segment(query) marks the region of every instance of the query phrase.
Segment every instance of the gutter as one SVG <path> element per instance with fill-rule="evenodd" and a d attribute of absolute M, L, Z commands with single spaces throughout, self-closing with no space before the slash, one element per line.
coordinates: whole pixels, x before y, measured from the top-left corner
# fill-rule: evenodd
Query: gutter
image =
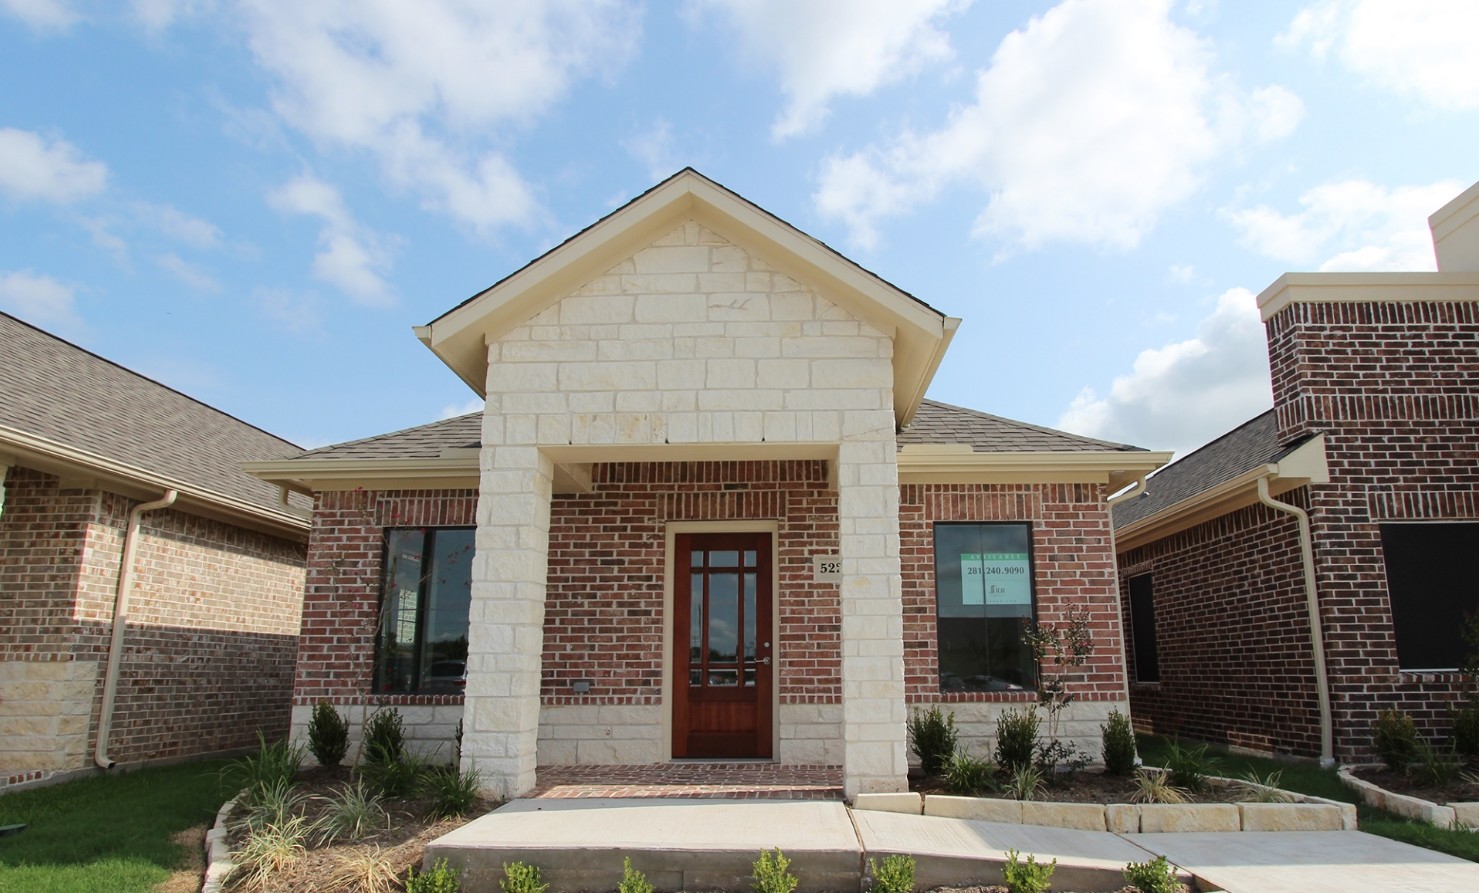
<path fill-rule="evenodd" d="M 107 745 L 114 711 L 123 647 L 129 597 L 132 589 L 140 523 L 143 513 L 172 506 L 179 494 L 175 489 L 166 491 L 161 499 L 135 506 L 129 516 L 124 542 L 112 624 L 112 632 L 94 758 L 96 764 L 105 770 L 114 768 L 115 762 L 108 756 Z"/>
<path fill-rule="evenodd" d="M 1257 492 L 1261 503 L 1277 511 L 1294 516 L 1298 525 L 1307 609 L 1308 613 L 1320 718 L 1321 746 L 1320 765 L 1325 768 L 1334 767 L 1333 744 L 1333 726 L 1327 670 L 1323 642 L 1323 632 L 1320 617 L 1310 524 L 1307 512 L 1296 506 L 1276 500 L 1270 495 L 1267 474 L 1257 479 Z"/>
<path fill-rule="evenodd" d="M 5 497 L 6 493 L 5 484 L 9 471 L 10 465 L 5 463 L 0 463 L 0 516 L 3 516 Z"/>

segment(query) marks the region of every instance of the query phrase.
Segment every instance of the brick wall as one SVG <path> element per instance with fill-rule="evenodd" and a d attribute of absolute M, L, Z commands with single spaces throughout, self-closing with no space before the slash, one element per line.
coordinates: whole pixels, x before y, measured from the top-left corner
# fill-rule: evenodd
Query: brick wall
<path fill-rule="evenodd" d="M 1145 572 L 1152 574 L 1160 682 L 1130 684 L 1130 703 L 1137 730 L 1316 758 L 1320 752 L 1319 718 L 1296 523 L 1288 516 L 1256 504 L 1124 553 L 1120 562 L 1122 583 Z M 1307 506 L 1307 491 L 1282 495 L 1284 501 Z M 1134 667 L 1134 642 L 1126 631 L 1126 667 Z M 1127 584 L 1120 590 L 1127 627 L 1130 615 Z"/>
<path fill-rule="evenodd" d="M 144 515 L 108 756 L 116 762 L 128 763 L 233 749 L 253 745 L 257 728 L 274 737 L 285 732 L 305 557 L 302 544 L 168 509 Z M 83 765 L 93 743 L 112 622 L 124 532 L 134 501 L 102 491 L 61 489 L 56 477 L 14 468 L 9 479 L 4 516 L 0 516 L 0 661 L 29 664 L 57 661 L 80 665 L 65 674 L 12 665 L 8 676 L 54 687 L 45 699 L 47 717 L 31 716 L 29 728 L 54 720 L 66 769 Z M 18 718 L 19 700 L 0 693 L 0 717 Z M 0 735 L 18 747 L 26 742 Z"/>
<path fill-rule="evenodd" d="M 1452 674 L 1414 674 L 1398 672 L 1378 524 L 1387 520 L 1479 519 L 1479 342 L 1479 303 L 1408 300 L 1376 303 L 1307 303 L 1290 305 L 1267 322 L 1276 407 L 1282 437 L 1325 430 L 1331 484 L 1312 488 L 1310 507 L 1335 714 L 1338 758 L 1363 757 L 1375 712 L 1387 705 L 1409 710 L 1429 735 L 1446 731 L 1448 710 L 1460 681 Z"/>

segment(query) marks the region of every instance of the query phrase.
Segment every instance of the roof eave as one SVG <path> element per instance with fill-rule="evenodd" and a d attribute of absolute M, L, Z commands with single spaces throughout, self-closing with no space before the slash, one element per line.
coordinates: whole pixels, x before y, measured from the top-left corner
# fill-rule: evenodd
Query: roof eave
<path fill-rule="evenodd" d="M 943 445 L 939 447 L 910 444 L 897 453 L 900 483 L 1103 483 L 1116 490 L 1167 464 L 1173 455 L 1168 452 L 1132 451 L 1058 451 L 982 453 L 970 451 L 969 445 Z"/>
<path fill-rule="evenodd" d="M 309 495 L 324 491 L 347 490 L 363 486 L 375 489 L 430 489 L 477 488 L 479 476 L 478 450 L 456 450 L 437 458 L 378 459 L 296 459 L 252 462 L 242 465 L 247 473 L 272 484 Z"/>

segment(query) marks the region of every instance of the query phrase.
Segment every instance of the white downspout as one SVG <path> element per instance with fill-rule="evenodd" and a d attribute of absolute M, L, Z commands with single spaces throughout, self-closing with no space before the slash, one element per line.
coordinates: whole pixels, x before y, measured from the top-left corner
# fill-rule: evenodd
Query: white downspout
<path fill-rule="evenodd" d="M 103 769 L 112 769 L 115 764 L 108 756 L 107 747 L 113 715 L 122 655 L 128 604 L 133 582 L 133 573 L 141 518 L 144 513 L 168 507 L 174 503 L 178 495 L 176 490 L 166 490 L 161 499 L 136 506 L 129 515 L 125 536 L 112 624 L 112 633 L 94 757 L 95 763 Z"/>
<path fill-rule="evenodd" d="M 1117 601 L 1119 597 L 1120 581 L 1116 533 L 1112 509 L 1118 504 L 1146 493 L 1146 474 L 1141 474 L 1129 488 L 1109 498 L 1106 503 L 1106 511 L 1108 515 L 1110 544 L 1115 573 L 1114 578 Z M 1122 669 L 1124 684 L 1122 692 L 1128 714 L 1130 669 L 1127 663 L 1127 634 L 1121 611 L 1122 620 L 1120 634 L 1119 665 Z"/>
<path fill-rule="evenodd" d="M 6 492 L 5 485 L 10 466 L 7 464 L 0 463 L 0 516 L 3 516 L 5 496 Z"/>
<path fill-rule="evenodd" d="M 1265 505 L 1280 512 L 1293 515 L 1298 523 L 1307 607 L 1309 619 L 1320 718 L 1321 748 L 1320 766 L 1327 768 L 1335 765 L 1333 750 L 1333 726 L 1322 627 L 1320 618 L 1309 516 L 1303 509 L 1274 499 L 1268 490 L 1268 475 L 1258 477 L 1256 482 L 1259 499 Z"/>

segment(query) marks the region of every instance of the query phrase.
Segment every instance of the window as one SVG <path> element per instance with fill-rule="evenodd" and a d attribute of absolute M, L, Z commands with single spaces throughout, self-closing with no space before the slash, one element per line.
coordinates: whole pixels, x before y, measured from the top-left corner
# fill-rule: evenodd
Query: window
<path fill-rule="evenodd" d="M 1380 526 L 1399 667 L 1404 670 L 1453 670 L 1463 665 L 1466 650 L 1461 632 L 1466 621 L 1479 613 L 1479 523 L 1405 523 Z"/>
<path fill-rule="evenodd" d="M 380 623 L 375 670 L 375 691 L 385 693 L 460 693 L 465 685 L 471 566 L 474 549 L 474 531 L 470 528 L 416 528 L 387 530 Z"/>
<path fill-rule="evenodd" d="M 1130 605 L 1130 623 L 1134 657 L 1134 677 L 1136 682 L 1160 682 L 1156 636 L 1156 622 L 1153 598 L 1153 577 L 1149 573 L 1131 577 L 1128 581 Z"/>
<path fill-rule="evenodd" d="M 935 558 L 940 686 L 942 691 L 993 691 L 1026 689 L 1035 686 L 1036 668 L 1030 648 L 1023 643 L 1023 636 L 1035 614 L 1029 526 L 1023 523 L 942 523 L 935 526 Z"/>

